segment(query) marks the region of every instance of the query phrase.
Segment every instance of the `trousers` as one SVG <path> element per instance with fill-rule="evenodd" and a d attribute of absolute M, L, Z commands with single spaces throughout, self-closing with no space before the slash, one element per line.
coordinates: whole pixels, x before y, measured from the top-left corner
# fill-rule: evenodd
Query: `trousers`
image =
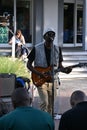
<path fill-rule="evenodd" d="M 54 84 L 54 94 L 53 96 L 52 89 L 53 84 L 51 83 L 46 83 L 48 82 L 45 83 L 41 86 L 37 88 L 39 95 L 41 99 L 41 105 L 40 106 L 41 110 L 48 112 L 52 115 L 52 106 L 53 102 L 52 104 L 53 98 L 54 95 L 54 101 L 57 94 L 56 90 L 55 81 Z"/>

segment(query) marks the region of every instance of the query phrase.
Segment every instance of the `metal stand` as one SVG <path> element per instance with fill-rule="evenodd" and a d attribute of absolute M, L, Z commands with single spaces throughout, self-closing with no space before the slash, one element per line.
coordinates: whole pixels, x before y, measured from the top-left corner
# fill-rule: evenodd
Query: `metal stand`
<path fill-rule="evenodd" d="M 54 119 L 54 58 L 53 60 L 54 56 L 54 46 L 52 41 L 52 48 L 51 46 L 52 54 L 52 116 Z"/>

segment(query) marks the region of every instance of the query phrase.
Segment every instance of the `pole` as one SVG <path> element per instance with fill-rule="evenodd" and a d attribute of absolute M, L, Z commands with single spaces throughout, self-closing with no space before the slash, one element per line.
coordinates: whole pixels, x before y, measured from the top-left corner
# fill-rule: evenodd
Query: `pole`
<path fill-rule="evenodd" d="M 52 41 L 52 47 L 51 45 L 52 49 L 51 47 L 52 53 L 52 116 L 54 119 L 54 58 L 53 60 L 54 56 L 54 45 Z"/>

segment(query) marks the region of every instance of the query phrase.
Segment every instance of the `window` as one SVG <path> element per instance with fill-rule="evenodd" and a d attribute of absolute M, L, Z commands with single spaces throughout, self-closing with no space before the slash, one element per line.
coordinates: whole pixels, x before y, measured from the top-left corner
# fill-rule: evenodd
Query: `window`
<path fill-rule="evenodd" d="M 63 42 L 66 43 L 73 43 L 73 33 L 74 31 L 73 26 L 73 22 L 74 18 L 73 20 L 74 16 L 74 4 L 69 3 L 65 3 L 67 4 L 64 4 L 64 33 Z"/>
<path fill-rule="evenodd" d="M 17 25 L 17 29 L 21 29 L 22 32 L 25 38 L 26 43 L 31 43 L 31 38 L 32 40 L 31 36 L 32 38 L 32 27 L 31 22 L 32 24 L 31 19 L 32 21 L 31 8 L 31 1 L 27 0 L 17 0 L 17 7 L 16 7 L 17 9 L 16 13 L 17 11 L 16 15 Z"/>
<path fill-rule="evenodd" d="M 3 16 L 5 20 L 8 16 L 8 18 L 6 22 L 7 22 L 9 23 L 5 25 L 7 26 L 0 26 L 0 44 L 4 44 L 8 43 L 8 42 L 13 35 L 14 29 L 15 24 L 13 23 L 17 22 L 16 23 L 16 29 L 21 29 L 22 32 L 25 38 L 26 43 L 31 43 L 32 41 L 32 7 L 31 0 L 16 0 L 16 6 L 15 4 L 16 10 L 16 14 L 15 14 L 14 13 L 14 0 L 1 0 L 0 5 L 0 18 L 0 23 L 5 22 L 3 21 L 1 21 L 3 19 L 1 19 Z M 14 14 L 16 17 L 16 21 L 15 21 L 14 16 Z"/>
<path fill-rule="evenodd" d="M 7 3 L 6 0 L 1 0 L 0 5 L 0 44 L 3 44 L 8 42 L 10 36 L 9 29 L 12 25 L 13 23 L 13 0 L 9 0 Z M 5 25 L 6 26 L 3 26 L 3 22 Z"/>
<path fill-rule="evenodd" d="M 83 17 L 83 6 L 81 5 L 77 5 L 77 43 L 82 43 L 82 31 Z"/>

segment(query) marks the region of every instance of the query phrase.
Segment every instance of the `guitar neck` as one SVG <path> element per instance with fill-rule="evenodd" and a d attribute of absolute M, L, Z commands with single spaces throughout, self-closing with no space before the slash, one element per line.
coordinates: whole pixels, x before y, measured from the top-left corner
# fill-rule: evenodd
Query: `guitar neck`
<path fill-rule="evenodd" d="M 64 68 L 72 67 L 70 68 L 80 67 L 79 64 L 75 64 L 77 65 L 73 65 L 62 68 L 58 68 L 55 70 L 54 71 L 55 73 L 60 72 L 61 72 L 65 69 Z"/>
<path fill-rule="evenodd" d="M 79 67 L 79 64 L 74 65 L 69 66 L 67 66 L 72 68 Z"/>

